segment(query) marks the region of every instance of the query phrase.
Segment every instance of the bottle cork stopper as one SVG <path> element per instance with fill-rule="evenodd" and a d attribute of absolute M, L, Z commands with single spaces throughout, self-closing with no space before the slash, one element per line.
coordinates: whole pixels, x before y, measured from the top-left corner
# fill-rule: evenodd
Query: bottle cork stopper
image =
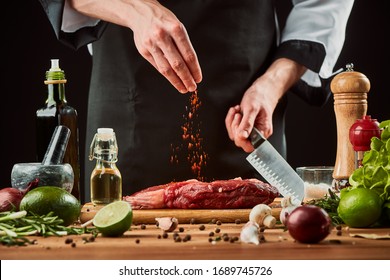
<path fill-rule="evenodd" d="M 336 160 L 333 174 L 333 178 L 340 181 L 348 181 L 349 177 L 353 172 L 355 168 L 354 150 L 349 138 L 349 131 L 351 127 L 357 119 L 361 119 L 367 114 L 367 94 L 370 89 L 370 82 L 364 74 L 353 70 L 353 64 L 348 64 L 346 71 L 340 73 L 334 77 L 331 83 L 331 88 L 334 98 L 334 109 L 336 118 L 337 132 L 337 149 Z"/>

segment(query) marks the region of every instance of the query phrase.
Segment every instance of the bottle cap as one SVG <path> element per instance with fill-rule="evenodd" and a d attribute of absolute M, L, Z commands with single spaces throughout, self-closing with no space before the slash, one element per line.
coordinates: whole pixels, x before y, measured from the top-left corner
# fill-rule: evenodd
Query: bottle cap
<path fill-rule="evenodd" d="M 118 148 L 115 133 L 112 128 L 98 128 L 96 133 L 91 143 L 90 147 L 90 151 L 89 160 L 98 159 L 102 159 L 103 156 L 107 162 L 113 162 L 113 163 L 117 161 Z"/>
<path fill-rule="evenodd" d="M 98 128 L 97 131 L 97 133 L 102 134 L 113 134 L 114 130 L 111 128 Z"/>
<path fill-rule="evenodd" d="M 51 59 L 51 66 L 49 70 L 47 71 L 46 72 L 46 79 L 45 84 L 46 84 L 57 83 L 52 81 L 61 81 L 62 83 L 66 83 L 65 74 L 65 73 L 59 66 L 59 59 Z"/>
<path fill-rule="evenodd" d="M 51 67 L 49 71 L 61 71 L 60 67 L 59 66 L 59 59 L 51 59 Z"/>
<path fill-rule="evenodd" d="M 361 119 L 357 119 L 351 127 L 349 131 L 349 137 L 350 141 L 353 146 L 354 151 L 366 151 L 370 150 L 371 138 L 374 137 L 380 137 L 381 132 L 378 121 L 376 119 L 372 119 L 370 115 L 366 115 Z"/>

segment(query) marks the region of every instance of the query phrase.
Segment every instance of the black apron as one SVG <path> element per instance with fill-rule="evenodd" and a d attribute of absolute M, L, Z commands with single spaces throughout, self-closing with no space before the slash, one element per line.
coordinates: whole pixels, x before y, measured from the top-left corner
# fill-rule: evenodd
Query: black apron
<path fill-rule="evenodd" d="M 88 151 L 93 137 L 98 127 L 112 127 L 116 133 L 119 149 L 119 159 L 117 163 L 123 178 L 123 194 L 128 195 L 147 187 L 171 182 L 196 178 L 186 157 L 186 148 L 179 146 L 183 144 L 182 129 L 191 94 L 181 94 L 138 53 L 134 43 L 132 30 L 109 23 L 100 39 L 93 44 L 93 64 L 89 98 L 86 142 Z M 247 178 L 260 177 L 246 160 L 246 153 L 229 139 L 225 125 L 225 118 L 229 107 L 239 104 L 245 91 L 269 66 L 276 47 L 276 35 L 273 0 L 203 0 L 181 1 L 159 1 L 174 13 L 186 28 L 199 59 L 204 79 L 198 86 L 198 95 L 201 103 L 198 113 L 194 121 L 199 128 L 203 151 L 207 154 L 206 165 L 201 169 L 202 180 L 228 179 L 238 177 Z M 274 114 L 274 133 L 270 140 L 277 149 L 285 156 L 284 120 L 285 102 L 281 101 Z M 86 201 L 89 201 L 89 177 L 96 162 L 89 162 L 87 154 L 85 176 Z M 180 147 L 174 153 L 178 154 L 178 163 L 170 161 L 175 147 Z"/>

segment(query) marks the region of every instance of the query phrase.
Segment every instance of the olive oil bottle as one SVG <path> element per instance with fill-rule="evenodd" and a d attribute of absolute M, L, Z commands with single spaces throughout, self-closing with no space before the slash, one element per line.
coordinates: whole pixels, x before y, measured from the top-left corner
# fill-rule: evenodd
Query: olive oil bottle
<path fill-rule="evenodd" d="M 54 131 L 57 126 L 62 125 L 70 129 L 70 134 L 67 147 L 63 159 L 63 163 L 69 163 L 72 167 L 74 174 L 74 184 L 71 192 L 77 199 L 81 200 L 80 187 L 80 171 L 79 148 L 78 120 L 77 111 L 67 103 L 65 92 L 65 83 L 67 82 L 64 71 L 59 66 L 59 59 L 51 59 L 51 68 L 46 73 L 46 78 L 44 82 L 47 86 L 48 95 L 44 106 L 36 111 L 36 125 L 37 161 L 42 162 Z"/>
<path fill-rule="evenodd" d="M 104 205 L 116 201 L 122 200 L 122 179 L 121 174 L 116 165 L 118 152 L 118 148 L 115 133 L 112 128 L 99 128 L 92 141 L 90 148 L 90 152 L 89 159 L 91 160 L 96 159 L 96 165 L 91 174 L 90 180 L 91 194 L 91 202 L 95 205 Z"/>

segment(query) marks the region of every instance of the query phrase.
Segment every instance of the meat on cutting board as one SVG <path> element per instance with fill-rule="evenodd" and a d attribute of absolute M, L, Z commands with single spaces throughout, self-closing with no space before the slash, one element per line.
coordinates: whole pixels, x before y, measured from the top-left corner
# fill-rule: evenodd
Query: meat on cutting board
<path fill-rule="evenodd" d="M 269 204 L 273 202 L 275 198 L 279 196 L 277 188 L 257 179 L 245 179 L 237 178 L 228 180 L 218 180 L 210 182 L 203 182 L 195 179 L 179 182 L 172 182 L 167 184 L 150 187 L 135 193 L 129 196 L 124 196 L 123 200 L 127 201 L 131 204 L 133 209 L 159 209 L 163 208 L 180 209 L 236 209 L 251 208 L 258 204 Z"/>

